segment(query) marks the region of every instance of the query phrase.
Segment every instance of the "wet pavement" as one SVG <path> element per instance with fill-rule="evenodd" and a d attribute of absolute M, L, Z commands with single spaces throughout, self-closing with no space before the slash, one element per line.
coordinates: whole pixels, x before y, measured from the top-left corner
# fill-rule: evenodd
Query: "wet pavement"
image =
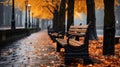
<path fill-rule="evenodd" d="M 55 44 L 53 44 L 53 43 L 50 39 L 47 33 L 47 31 L 42 31 L 40 32 L 39 32 L 32 34 L 29 36 L 18 41 L 13 43 L 6 47 L 5 47 L 0 50 L 0 67 L 57 67 L 61 65 L 62 64 L 64 63 L 61 60 L 61 58 L 59 54 L 59 53 L 56 52 L 55 48 Z"/>

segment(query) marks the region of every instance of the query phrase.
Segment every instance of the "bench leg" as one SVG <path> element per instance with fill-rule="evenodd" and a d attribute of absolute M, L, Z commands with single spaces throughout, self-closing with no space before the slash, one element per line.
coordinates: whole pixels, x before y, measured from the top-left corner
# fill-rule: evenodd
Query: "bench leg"
<path fill-rule="evenodd" d="M 94 63 L 91 59 L 88 54 L 83 54 L 85 55 L 80 54 L 76 54 L 68 55 L 70 54 L 65 54 L 64 60 L 64 64 L 67 65 L 71 64 L 72 63 L 79 63 L 87 65 L 88 64 L 94 64 Z"/>
<path fill-rule="evenodd" d="M 70 59 L 69 59 L 65 57 L 64 59 L 64 63 L 65 65 L 69 65 L 71 63 Z"/>
<path fill-rule="evenodd" d="M 70 58 L 66 58 L 65 56 L 64 60 L 64 64 L 67 65 L 71 64 L 72 63 L 79 63 L 87 65 L 90 64 L 94 64 L 94 63 L 89 57 L 87 58 L 88 57 L 84 58 L 79 59 L 81 58 L 75 58 L 77 59 L 73 58 L 75 59 Z M 83 59 L 83 60 L 82 61 L 82 59 Z"/>
<path fill-rule="evenodd" d="M 94 64 L 94 62 L 88 57 L 89 58 L 84 58 L 84 64 L 86 65 L 90 64 Z"/>
<path fill-rule="evenodd" d="M 60 50 L 62 47 L 57 41 L 57 52 L 60 52 Z"/>

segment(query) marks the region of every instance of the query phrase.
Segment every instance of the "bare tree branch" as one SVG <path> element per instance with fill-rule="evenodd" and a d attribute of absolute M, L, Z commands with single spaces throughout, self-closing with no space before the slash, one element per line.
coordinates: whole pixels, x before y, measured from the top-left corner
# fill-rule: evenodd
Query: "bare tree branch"
<path fill-rule="evenodd" d="M 57 0 L 57 4 L 53 4 L 52 6 L 49 2 L 50 1 L 45 0 L 46 2 L 47 4 L 48 2 L 48 5 L 56 10 L 60 9 L 57 7 L 59 7 L 58 2 L 60 1 Z M 53 7 L 53 5 L 54 5 L 54 6 Z"/>
<path fill-rule="evenodd" d="M 48 8 L 48 9 L 53 15 L 53 11 L 47 6 L 41 6 L 47 8 Z"/>
<path fill-rule="evenodd" d="M 48 10 L 53 14 L 54 13 L 47 5 Z"/>

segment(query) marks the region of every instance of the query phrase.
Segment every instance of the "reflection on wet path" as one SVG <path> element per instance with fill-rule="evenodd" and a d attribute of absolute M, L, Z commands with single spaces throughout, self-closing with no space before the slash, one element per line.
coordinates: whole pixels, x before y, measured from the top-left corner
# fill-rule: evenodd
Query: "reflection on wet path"
<path fill-rule="evenodd" d="M 53 46 L 53 42 L 52 42 L 47 34 L 47 31 L 43 31 L 41 32 L 35 33 L 29 36 L 14 43 L 0 50 L 1 51 L 0 54 L 0 67 L 58 67 L 62 62 L 60 60 L 59 53 L 55 52 L 55 46 Z"/>

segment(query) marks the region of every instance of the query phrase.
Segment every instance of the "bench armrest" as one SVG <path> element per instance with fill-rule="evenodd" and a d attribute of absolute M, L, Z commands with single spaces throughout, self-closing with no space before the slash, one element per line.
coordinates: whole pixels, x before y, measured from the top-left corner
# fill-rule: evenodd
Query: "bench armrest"
<path fill-rule="evenodd" d="M 75 36 L 73 35 L 69 35 L 67 40 L 67 44 L 71 44 L 69 42 L 70 38 L 73 38 Z"/>
<path fill-rule="evenodd" d="M 64 36 L 63 32 L 61 31 L 59 31 L 57 37 L 63 38 Z"/>

